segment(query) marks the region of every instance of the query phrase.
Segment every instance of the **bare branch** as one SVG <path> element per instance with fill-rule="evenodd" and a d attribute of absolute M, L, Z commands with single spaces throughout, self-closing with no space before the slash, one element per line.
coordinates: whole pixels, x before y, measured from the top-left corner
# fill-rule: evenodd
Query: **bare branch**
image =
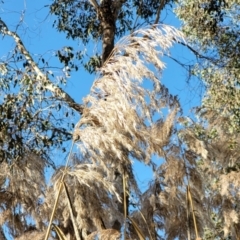
<path fill-rule="evenodd" d="M 42 72 L 37 65 L 29 53 L 26 49 L 18 34 L 15 32 L 10 31 L 5 23 L 1 18 L 0 21 L 0 31 L 3 35 L 7 35 L 12 37 L 13 38 L 20 53 L 24 55 L 28 63 L 34 71 L 36 73 L 37 79 L 37 80 L 41 82 L 45 89 L 46 89 L 53 93 L 53 94 L 56 98 L 64 100 L 69 106 L 70 107 L 82 114 L 83 110 L 83 106 L 75 102 L 71 97 L 71 96 L 64 91 L 59 87 L 54 85 L 51 81 L 47 76 L 47 75 Z"/>
<path fill-rule="evenodd" d="M 177 42 L 180 44 L 188 48 L 196 57 L 201 59 L 205 59 L 216 65 L 218 62 L 218 60 L 213 58 L 214 57 L 210 57 L 203 55 L 188 44 L 185 42 Z"/>
<path fill-rule="evenodd" d="M 166 0 L 162 0 L 157 11 L 156 18 L 154 24 L 158 24 L 159 23 L 160 15 L 162 10 L 166 4 Z"/>

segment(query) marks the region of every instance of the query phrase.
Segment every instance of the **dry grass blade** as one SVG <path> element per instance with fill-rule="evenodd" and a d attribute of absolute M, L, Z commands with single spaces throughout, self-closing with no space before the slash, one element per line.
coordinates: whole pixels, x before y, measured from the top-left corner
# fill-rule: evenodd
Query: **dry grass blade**
<path fill-rule="evenodd" d="M 132 224 L 140 240 L 144 240 L 145 239 L 144 235 L 141 230 L 132 218 L 128 217 Z"/>
<path fill-rule="evenodd" d="M 186 208 L 187 222 L 187 235 L 188 239 L 186 240 L 191 240 L 190 233 L 190 223 L 189 208 L 189 203 L 188 190 L 186 193 L 186 203 L 187 207 Z"/>
<path fill-rule="evenodd" d="M 126 197 L 128 193 L 127 194 L 127 189 L 126 184 L 127 186 L 127 181 L 126 176 L 124 171 L 123 176 L 123 192 L 124 200 L 123 198 L 124 210 L 124 228 L 123 239 L 125 240 L 126 238 L 126 227 L 127 211 L 127 200 L 126 198 L 128 197 Z"/>
<path fill-rule="evenodd" d="M 54 205 L 50 219 L 47 230 L 46 235 L 44 239 L 45 240 L 47 240 L 50 233 L 52 223 L 54 216 L 58 203 L 61 192 L 62 191 L 63 183 L 66 172 L 68 164 L 69 164 L 70 156 L 71 155 L 74 143 L 73 141 L 70 149 L 70 150 L 65 166 L 65 170 L 62 174 L 60 184 L 58 188 L 57 195 Z"/>
<path fill-rule="evenodd" d="M 151 240 L 153 240 L 150 229 L 149 228 L 148 224 L 144 216 L 140 210 L 139 211 L 139 212 L 147 227 L 149 235 Z"/>
<path fill-rule="evenodd" d="M 51 227 L 54 216 L 58 203 L 61 192 L 62 191 L 63 183 L 61 182 L 59 186 L 58 192 L 54 205 L 51 216 L 48 226 L 45 238 L 43 239 L 46 240 L 47 240 L 49 236 L 51 229 Z"/>
<path fill-rule="evenodd" d="M 71 218 L 74 229 L 76 239 L 79 240 L 81 240 L 81 238 L 80 238 L 77 226 L 76 221 L 73 214 L 73 205 L 71 201 L 69 193 L 67 188 L 65 182 L 63 182 L 64 189 L 67 197 L 67 201 L 68 205 Z"/>
<path fill-rule="evenodd" d="M 193 204 L 192 197 L 190 190 L 190 189 L 189 185 L 187 188 L 188 196 L 190 202 L 192 214 L 194 223 L 194 226 L 196 237 L 197 240 L 200 239 L 198 233 L 197 225 L 196 221 L 196 217 L 195 216 Z"/>
<path fill-rule="evenodd" d="M 62 231 L 57 225 L 53 224 L 52 225 L 53 229 L 56 233 L 60 240 L 67 240 L 67 238 Z"/>

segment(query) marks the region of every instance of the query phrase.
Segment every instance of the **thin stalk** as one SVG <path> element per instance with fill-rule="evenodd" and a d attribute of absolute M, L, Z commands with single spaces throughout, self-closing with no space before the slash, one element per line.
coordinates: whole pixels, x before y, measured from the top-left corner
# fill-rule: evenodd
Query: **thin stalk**
<path fill-rule="evenodd" d="M 125 240 L 126 238 L 126 224 L 127 214 L 127 210 L 126 195 L 126 185 L 125 170 L 123 173 L 123 196 L 124 200 L 123 198 L 124 210 L 124 230 L 123 237 L 124 237 L 123 239 Z"/>
<path fill-rule="evenodd" d="M 63 184 L 62 185 L 62 181 L 61 181 L 58 192 L 57 197 L 55 201 L 52 213 L 50 219 L 46 235 L 44 239 L 45 240 L 47 240 L 50 232 L 53 219 L 54 215 L 58 202 L 62 188 Z"/>
<path fill-rule="evenodd" d="M 190 229 L 190 224 L 189 209 L 189 203 L 188 194 L 188 190 L 186 193 L 186 200 L 187 208 L 186 206 L 187 214 L 187 236 L 188 240 L 191 240 Z"/>
<path fill-rule="evenodd" d="M 65 183 L 63 182 L 64 189 L 67 197 L 68 207 L 69 207 L 70 215 L 71 217 L 74 230 L 76 239 L 79 240 L 81 240 L 77 227 L 76 221 L 73 214 L 73 210 L 71 209 L 73 209 L 72 204 L 70 197 L 70 195 L 67 188 Z"/>
<path fill-rule="evenodd" d="M 137 224 L 132 218 L 128 217 L 128 218 L 131 222 L 140 240 L 144 240 L 145 239 L 144 235 L 141 230 L 138 226 Z"/>
<path fill-rule="evenodd" d="M 184 152 L 183 154 L 184 166 L 186 174 L 187 180 L 187 191 L 186 195 L 187 201 L 187 214 L 189 217 L 188 206 L 190 201 L 192 216 L 193 216 L 194 226 L 195 230 L 196 240 L 200 239 L 198 233 L 197 225 L 196 221 L 196 217 L 195 216 L 193 204 L 192 197 L 190 190 L 190 185 L 189 174 L 187 170 L 187 166 L 185 156 Z M 188 225 L 187 231 L 188 239 L 190 239 L 190 235 L 189 222 Z M 189 219 L 189 218 L 188 216 L 188 221 Z M 181 141 L 180 142 L 181 144 Z"/>
<path fill-rule="evenodd" d="M 198 239 L 199 239 L 198 231 L 197 226 L 196 219 L 194 211 L 193 203 L 191 194 L 190 190 L 190 186 L 188 184 L 187 192 L 188 190 L 188 195 L 191 207 L 192 213 L 194 224 L 195 232 L 197 240 Z"/>
<path fill-rule="evenodd" d="M 62 231 L 57 225 L 53 224 L 52 223 L 53 228 L 55 231 L 60 240 L 67 240 L 67 239 L 63 232 Z"/>
<path fill-rule="evenodd" d="M 51 229 L 51 227 L 54 216 L 57 206 L 60 195 L 63 185 L 64 178 L 66 173 L 67 167 L 69 163 L 71 153 L 73 148 L 74 142 L 72 142 L 72 143 L 68 157 L 66 162 L 64 171 L 63 172 L 62 177 L 60 181 L 60 185 L 58 191 L 58 192 L 54 205 L 50 219 L 47 230 L 44 240 L 47 240 L 49 236 Z"/>
<path fill-rule="evenodd" d="M 140 210 L 139 211 L 139 212 L 145 223 L 147 227 L 149 233 L 150 239 L 151 240 L 153 240 L 150 229 L 149 228 L 148 224 L 144 216 Z"/>

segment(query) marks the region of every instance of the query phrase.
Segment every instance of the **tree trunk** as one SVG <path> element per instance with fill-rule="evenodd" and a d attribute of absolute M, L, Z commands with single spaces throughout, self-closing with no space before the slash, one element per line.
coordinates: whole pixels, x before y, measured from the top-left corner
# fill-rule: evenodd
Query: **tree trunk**
<path fill-rule="evenodd" d="M 99 13 L 99 18 L 101 23 L 102 33 L 102 65 L 103 65 L 110 55 L 114 47 L 115 26 L 115 20 L 114 13 L 112 7 L 112 0 L 103 0 L 100 6 Z"/>

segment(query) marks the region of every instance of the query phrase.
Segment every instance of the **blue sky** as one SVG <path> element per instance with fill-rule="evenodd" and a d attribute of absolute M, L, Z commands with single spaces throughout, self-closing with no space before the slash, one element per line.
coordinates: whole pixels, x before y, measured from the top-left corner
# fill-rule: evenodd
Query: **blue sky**
<path fill-rule="evenodd" d="M 81 48 L 84 46 L 79 42 L 66 39 L 64 34 L 56 31 L 52 26 L 55 17 L 48 14 L 49 8 L 44 6 L 49 5 L 52 1 L 44 0 L 39 1 L 35 0 L 6 0 L 2 6 L 0 3 L 0 16 L 8 25 L 11 30 L 15 30 L 16 26 L 22 17 L 22 23 L 19 27 L 17 32 L 22 38 L 25 45 L 32 55 L 42 54 L 48 58 L 51 65 L 60 65 L 54 56 L 55 52 L 65 46 L 73 46 L 76 50 Z M 186 83 L 187 73 L 181 66 L 169 58 L 165 57 L 164 60 L 166 63 L 166 69 L 163 73 L 162 81 L 169 89 L 172 94 L 178 95 L 184 111 L 185 116 L 191 114 L 189 110 L 200 102 L 199 93 L 199 88 L 200 86 L 198 81 L 192 81 L 190 84 Z M 67 85 L 64 90 L 68 92 L 75 100 L 77 102 L 81 102 L 83 97 L 88 94 L 94 79 L 94 75 L 89 75 L 81 66 L 78 72 L 74 72 L 68 80 Z M 152 178 L 152 173 L 149 167 L 145 167 L 142 163 L 135 163 L 135 173 L 141 188 L 145 190 L 148 185 L 148 181 Z M 173 57 L 187 64 L 193 59 L 192 55 L 187 49 L 179 45 L 172 47 L 171 52 Z M 7 55 L 7 54 L 14 46 L 14 42 L 7 36 L 0 39 L 0 59 Z M 180 23 L 169 10 L 164 12 L 162 19 L 164 23 L 179 27 Z M 97 43 L 94 43 L 89 46 L 93 49 L 97 48 Z M 64 159 L 60 160 L 63 164 Z"/>

